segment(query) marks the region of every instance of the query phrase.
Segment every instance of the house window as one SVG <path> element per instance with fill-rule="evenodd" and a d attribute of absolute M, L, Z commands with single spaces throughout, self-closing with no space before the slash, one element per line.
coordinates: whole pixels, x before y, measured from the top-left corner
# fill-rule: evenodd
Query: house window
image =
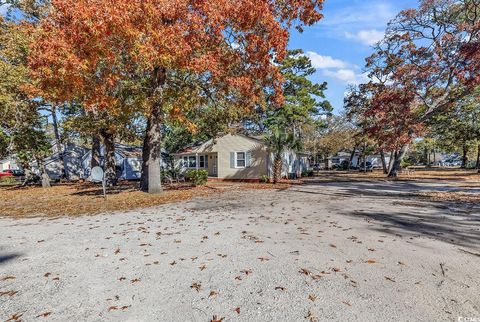
<path fill-rule="evenodd" d="M 188 157 L 183 157 L 183 167 L 188 167 Z"/>
<path fill-rule="evenodd" d="M 245 152 L 236 152 L 235 155 L 236 156 L 235 161 L 235 166 L 238 168 L 244 168 L 246 163 L 245 156 Z"/>
<path fill-rule="evenodd" d="M 204 155 L 200 155 L 199 158 L 199 167 L 202 168 L 208 168 L 208 156 Z"/>
<path fill-rule="evenodd" d="M 196 158 L 195 156 L 191 156 L 189 157 L 188 158 L 188 167 L 191 168 L 196 168 Z"/>

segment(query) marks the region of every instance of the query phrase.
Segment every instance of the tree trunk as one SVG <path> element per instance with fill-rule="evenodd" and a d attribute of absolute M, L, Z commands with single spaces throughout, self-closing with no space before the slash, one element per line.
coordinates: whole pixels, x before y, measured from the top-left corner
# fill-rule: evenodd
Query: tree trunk
<path fill-rule="evenodd" d="M 479 174 L 480 172 L 480 144 L 478 144 L 477 149 L 477 153 L 476 168 L 478 171 Z"/>
<path fill-rule="evenodd" d="M 37 162 L 37 163 L 41 172 L 41 180 L 42 188 L 49 188 L 51 187 L 50 182 L 50 178 L 46 170 L 45 165 L 42 159 L 38 157 Z"/>
<path fill-rule="evenodd" d="M 466 169 L 468 161 L 468 147 L 466 143 L 463 144 L 463 149 L 462 162 L 461 167 L 462 169 Z"/>
<path fill-rule="evenodd" d="M 382 166 L 384 174 L 388 174 L 388 170 L 386 162 L 384 150 L 382 150 L 384 149 L 380 150 L 380 154 L 381 158 Z"/>
<path fill-rule="evenodd" d="M 163 119 L 162 100 L 163 88 L 166 82 L 166 69 L 156 67 L 152 76 L 152 86 L 153 92 L 152 96 L 156 97 L 151 107 L 151 109 L 147 119 L 147 125 L 143 148 L 143 159 L 141 185 L 141 189 L 149 193 L 159 193 L 162 191 L 161 178 L 161 127 Z"/>
<path fill-rule="evenodd" d="M 56 107 L 52 105 L 51 113 L 52 117 L 52 121 L 54 132 L 57 150 L 60 158 L 60 179 L 68 179 L 68 167 L 66 163 L 64 152 L 65 152 L 62 146 L 61 141 L 61 140 L 58 128 L 58 122 L 56 112 Z"/>
<path fill-rule="evenodd" d="M 274 184 L 278 183 L 281 177 L 282 169 L 282 158 L 281 153 L 275 153 L 274 161 L 273 178 L 273 182 Z"/>
<path fill-rule="evenodd" d="M 363 170 L 365 174 L 367 172 L 366 159 L 366 153 L 367 145 L 368 144 L 364 143 L 363 152 L 362 151 L 363 159 Z"/>
<path fill-rule="evenodd" d="M 96 167 L 101 165 L 101 143 L 99 135 L 97 133 L 92 136 L 91 159 L 90 164 L 91 169 L 92 168 Z"/>
<path fill-rule="evenodd" d="M 346 170 L 351 170 L 353 166 L 353 159 L 355 155 L 357 147 L 358 146 L 354 146 L 354 147 L 350 155 L 349 164 L 348 169 Z"/>
<path fill-rule="evenodd" d="M 407 153 L 409 148 L 409 144 L 405 144 L 407 145 L 403 145 L 399 152 L 395 152 L 395 156 L 394 161 L 392 165 L 392 167 L 388 175 L 388 177 L 394 177 L 394 178 L 398 177 L 398 171 L 399 171 L 401 167 L 401 163 L 403 159 Z"/>
<path fill-rule="evenodd" d="M 114 135 L 103 128 L 100 132 L 105 148 L 105 157 L 104 172 L 105 182 L 106 186 L 111 187 L 116 185 L 117 183 L 116 167 L 115 156 Z"/>
<path fill-rule="evenodd" d="M 388 170 L 386 174 L 389 174 L 392 168 L 394 157 L 397 152 L 398 151 L 391 151 L 390 156 L 388 167 Z"/>

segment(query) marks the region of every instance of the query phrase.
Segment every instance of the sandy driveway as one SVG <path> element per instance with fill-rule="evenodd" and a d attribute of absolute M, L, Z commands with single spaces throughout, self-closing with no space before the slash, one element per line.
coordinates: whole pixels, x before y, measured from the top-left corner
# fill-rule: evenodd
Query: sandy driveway
<path fill-rule="evenodd" d="M 480 210 L 475 208 L 457 208 L 453 205 L 411 200 L 407 193 L 413 190 L 432 189 L 430 185 L 399 183 L 312 183 L 282 191 L 232 191 L 206 198 L 139 211 L 89 217 L 53 219 L 0 219 L 0 322 L 16 316 L 28 321 L 211 321 L 214 315 L 227 321 L 320 321 L 327 320 L 390 321 L 457 321 L 458 317 L 480 318 L 480 256 Z"/>

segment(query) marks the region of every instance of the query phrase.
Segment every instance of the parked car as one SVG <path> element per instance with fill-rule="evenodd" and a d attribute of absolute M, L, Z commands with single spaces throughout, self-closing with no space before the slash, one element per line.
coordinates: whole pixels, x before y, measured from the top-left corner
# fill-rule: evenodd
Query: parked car
<path fill-rule="evenodd" d="M 13 177 L 13 172 L 12 174 L 11 170 L 2 170 L 4 171 L 0 172 L 0 177 Z"/>
<path fill-rule="evenodd" d="M 359 165 L 358 170 L 360 172 L 367 170 L 365 171 L 369 172 L 373 172 L 373 167 L 372 163 L 367 161 L 365 165 L 363 162 Z"/>
<path fill-rule="evenodd" d="M 24 176 L 24 172 L 21 170 L 6 169 L 1 172 L 0 171 L 0 176 L 14 176 L 18 177 L 20 176 Z"/>

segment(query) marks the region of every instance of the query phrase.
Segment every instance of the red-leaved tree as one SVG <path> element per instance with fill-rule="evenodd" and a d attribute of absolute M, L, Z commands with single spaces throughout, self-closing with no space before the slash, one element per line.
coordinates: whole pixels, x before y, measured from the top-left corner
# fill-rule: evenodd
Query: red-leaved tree
<path fill-rule="evenodd" d="M 138 82 L 146 102 L 145 112 L 147 123 L 144 144 L 144 168 L 142 174 L 142 188 L 152 194 L 161 191 L 160 170 L 161 128 L 166 112 L 166 105 L 175 89 L 172 80 L 177 74 L 193 74 L 200 78 L 218 96 L 235 98 L 244 106 L 254 105 L 259 99 L 264 86 L 273 86 L 277 91 L 277 101 L 282 100 L 280 73 L 272 61 L 285 56 L 290 28 L 313 24 L 321 19 L 322 0 L 115 0 L 53 0 L 51 12 L 40 22 L 36 32 L 36 40 L 32 43 L 31 68 L 40 88 L 52 94 L 54 100 L 78 100 L 89 110 L 108 110 L 111 114 L 123 106 L 121 102 L 124 85 Z M 171 110 L 180 115 L 183 106 L 175 106 Z"/>
<path fill-rule="evenodd" d="M 397 150 L 395 161 L 389 176 L 396 176 L 401 160 L 414 138 L 420 134 L 424 123 L 437 114 L 448 112 L 462 97 L 469 94 L 472 88 L 480 83 L 480 66 L 475 59 L 479 58 L 480 24 L 480 2 L 469 0 L 422 0 L 418 9 L 403 10 L 389 25 L 385 38 L 376 46 L 374 54 L 367 59 L 367 67 L 371 80 L 371 88 L 382 89 L 374 91 L 371 109 L 367 110 L 370 116 L 375 116 L 369 129 L 371 134 L 380 138 Z"/>

